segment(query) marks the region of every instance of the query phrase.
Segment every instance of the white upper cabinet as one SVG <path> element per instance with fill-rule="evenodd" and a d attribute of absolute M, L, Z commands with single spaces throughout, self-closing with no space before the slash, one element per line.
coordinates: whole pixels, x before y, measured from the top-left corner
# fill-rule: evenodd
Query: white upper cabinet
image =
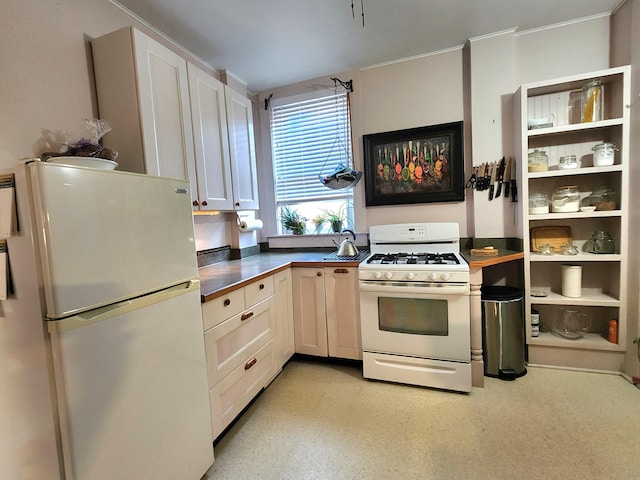
<path fill-rule="evenodd" d="M 231 176 L 231 168 L 225 102 L 225 87 L 221 82 L 189 63 L 188 68 L 191 103 L 191 109 L 197 176 L 197 196 L 194 200 L 194 207 L 210 210 L 233 210 L 233 198 Z"/>
<path fill-rule="evenodd" d="M 231 157 L 233 189 L 234 197 L 234 208 L 239 210 L 259 208 L 256 168 L 256 163 L 252 108 L 250 100 L 225 85 L 227 116 Z"/>
<path fill-rule="evenodd" d="M 94 40 L 92 44 L 99 111 L 101 118 L 109 122 L 113 130 L 104 137 L 104 143 L 118 152 L 118 169 L 159 176 L 186 179 L 195 179 L 195 165 L 189 101 L 189 95 L 186 60 L 133 28 L 124 28 Z"/>
<path fill-rule="evenodd" d="M 193 210 L 221 210 L 258 209 L 258 199 L 252 111 L 250 100 L 227 87 L 211 75 L 189 63 L 181 56 L 133 28 L 127 27 L 93 40 L 92 45 L 97 94 L 100 117 L 109 122 L 113 130 L 104 137 L 105 145 L 119 152 L 117 160 L 120 170 L 190 180 Z"/>

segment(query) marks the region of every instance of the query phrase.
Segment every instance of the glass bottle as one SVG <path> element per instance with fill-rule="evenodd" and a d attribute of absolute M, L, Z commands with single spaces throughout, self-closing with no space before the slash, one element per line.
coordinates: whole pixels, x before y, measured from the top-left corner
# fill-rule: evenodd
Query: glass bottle
<path fill-rule="evenodd" d="M 581 97 L 581 122 L 593 122 L 602 120 L 603 90 L 600 79 L 594 79 L 584 84 L 582 88 Z"/>

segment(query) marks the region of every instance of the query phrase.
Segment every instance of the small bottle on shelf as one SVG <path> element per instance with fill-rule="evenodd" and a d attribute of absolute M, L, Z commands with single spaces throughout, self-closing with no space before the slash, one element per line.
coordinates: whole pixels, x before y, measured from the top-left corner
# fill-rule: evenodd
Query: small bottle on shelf
<path fill-rule="evenodd" d="M 617 344 L 618 342 L 618 324 L 616 319 L 613 319 L 609 321 L 608 332 L 608 340 L 609 342 Z"/>
<path fill-rule="evenodd" d="M 530 319 L 531 317 L 531 336 L 534 337 L 538 337 L 540 332 L 540 324 L 539 313 L 536 309 L 532 309 Z"/>

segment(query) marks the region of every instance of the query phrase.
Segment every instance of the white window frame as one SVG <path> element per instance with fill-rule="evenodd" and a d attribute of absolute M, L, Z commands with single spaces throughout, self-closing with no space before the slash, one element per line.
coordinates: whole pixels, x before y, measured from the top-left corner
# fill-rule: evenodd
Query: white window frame
<path fill-rule="evenodd" d="M 330 223 L 326 223 L 321 231 L 316 230 L 310 215 L 305 215 L 305 211 L 317 212 L 319 208 L 318 202 L 329 210 L 336 211 L 342 207 L 348 218 L 342 228 L 354 228 L 354 196 L 353 189 L 333 190 L 320 184 L 319 174 L 329 175 L 339 163 L 353 169 L 353 147 L 351 139 L 352 131 L 348 92 L 325 89 L 307 94 L 277 99 L 272 102 L 269 116 L 274 184 L 274 192 L 276 224 L 278 235 L 286 235 L 292 233 L 284 229 L 278 214 L 284 206 L 297 205 L 307 220 L 305 234 L 322 233 L 331 233 Z M 310 153 L 315 156 L 313 165 L 304 176 L 305 186 L 317 191 L 317 195 L 306 198 L 303 185 L 291 183 L 292 187 L 289 191 L 279 195 L 278 181 L 296 181 L 295 174 L 296 168 L 305 168 L 304 159 L 291 150 L 278 156 L 279 147 L 274 136 L 274 113 L 282 107 L 297 105 L 302 108 L 311 106 L 317 101 L 325 112 L 325 127 L 332 128 L 336 125 L 336 118 L 344 119 L 345 113 L 347 124 L 339 126 L 328 135 L 329 143 L 325 142 L 316 149 L 312 148 Z M 283 161 L 293 166 L 285 172 L 278 172 L 278 167 Z M 336 95 L 340 97 L 337 109 L 334 98 Z"/>

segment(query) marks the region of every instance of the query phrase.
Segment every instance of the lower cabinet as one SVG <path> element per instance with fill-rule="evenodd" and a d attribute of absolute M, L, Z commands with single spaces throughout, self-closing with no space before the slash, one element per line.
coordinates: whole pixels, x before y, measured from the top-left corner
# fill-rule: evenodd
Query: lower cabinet
<path fill-rule="evenodd" d="M 293 314 L 292 285 L 292 272 L 290 267 L 273 275 L 274 283 L 274 301 L 276 305 L 275 310 L 277 329 L 276 352 L 277 356 L 276 360 L 279 365 L 276 370 L 275 375 L 279 372 L 281 367 L 292 357 L 295 352 Z"/>
<path fill-rule="evenodd" d="M 326 267 L 312 268 L 292 268 L 293 309 L 295 348 L 296 353 L 318 356 L 351 359 L 362 359 L 360 331 L 358 286 L 358 267 Z"/>
<path fill-rule="evenodd" d="M 281 370 L 294 352 L 292 285 L 291 269 L 289 268 L 207 302 L 202 305 L 204 332 L 212 423 L 213 439 L 217 438 L 234 419 L 251 401 Z"/>
<path fill-rule="evenodd" d="M 213 439 L 220 435 L 233 419 L 272 378 L 276 370 L 275 349 L 278 326 L 276 318 L 276 303 L 274 295 L 274 278 L 271 276 L 252 283 L 240 289 L 235 290 L 202 305 L 206 356 L 211 408 Z"/>

